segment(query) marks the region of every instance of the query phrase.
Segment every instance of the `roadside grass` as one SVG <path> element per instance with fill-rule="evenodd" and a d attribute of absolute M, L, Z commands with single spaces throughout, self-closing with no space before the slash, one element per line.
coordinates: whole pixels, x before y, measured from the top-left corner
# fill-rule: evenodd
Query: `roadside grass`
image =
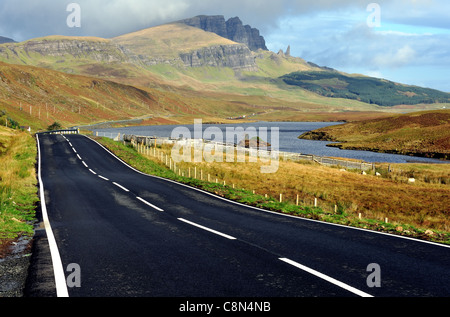
<path fill-rule="evenodd" d="M 272 211 L 306 218 L 418 238 L 425 240 L 450 244 L 450 226 L 448 200 L 450 189 L 447 184 L 420 182 L 413 184 L 373 175 L 362 175 L 354 171 L 344 171 L 338 168 L 321 166 L 311 162 L 296 162 L 279 160 L 278 172 L 271 174 L 261 174 L 261 165 L 267 166 L 267 162 L 212 162 L 190 163 L 182 162 L 176 165 L 170 162 L 172 146 L 162 146 L 143 152 L 136 149 L 130 144 L 126 145 L 106 138 L 94 138 L 121 159 L 142 172 L 172 180 L 207 191 L 234 201 Z"/>
<path fill-rule="evenodd" d="M 21 236 L 33 235 L 33 222 L 35 219 L 35 213 L 36 203 L 39 201 L 37 193 L 37 181 L 35 168 L 37 152 L 35 140 L 29 133 L 2 127 L 0 129 L 0 245 L 4 244 L 8 240 L 14 240 Z"/>

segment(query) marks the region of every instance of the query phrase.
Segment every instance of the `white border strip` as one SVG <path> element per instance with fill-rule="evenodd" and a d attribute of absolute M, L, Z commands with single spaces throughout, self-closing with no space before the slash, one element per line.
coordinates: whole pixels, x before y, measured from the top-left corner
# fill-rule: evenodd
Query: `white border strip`
<path fill-rule="evenodd" d="M 146 174 L 136 169 L 125 162 L 118 157 L 113 153 L 98 142 L 92 139 L 85 135 L 79 134 L 82 136 L 97 144 L 112 156 L 120 162 L 129 168 L 138 173 L 145 176 L 150 177 L 168 182 L 200 192 L 213 197 L 233 204 L 252 209 L 280 216 L 292 218 L 301 221 L 306 221 L 324 224 L 327 225 L 340 227 L 348 229 L 362 231 L 374 234 L 384 235 L 389 236 L 395 238 L 409 240 L 420 243 L 428 244 L 446 248 L 450 248 L 450 245 L 408 237 L 393 234 L 384 232 L 349 226 L 327 222 L 295 216 L 271 211 L 233 201 L 228 199 L 203 190 L 165 178 L 153 175 Z"/>
<path fill-rule="evenodd" d="M 41 205 L 43 220 L 45 228 L 50 249 L 53 266 L 56 287 L 57 297 L 69 297 L 64 271 L 61 259 L 54 235 L 52 230 L 48 216 L 45 199 L 45 194 L 43 182 L 41 176 L 41 156 L 40 143 L 38 134 L 36 134 L 37 143 L 38 149 L 38 174 L 39 186 Z"/>
<path fill-rule="evenodd" d="M 359 296 L 364 297 L 373 297 L 373 296 L 357 289 L 337 280 L 328 276 L 296 262 L 286 258 L 280 258 L 278 259 L 282 261 L 302 270 L 314 275 L 333 284 L 349 291 Z"/>

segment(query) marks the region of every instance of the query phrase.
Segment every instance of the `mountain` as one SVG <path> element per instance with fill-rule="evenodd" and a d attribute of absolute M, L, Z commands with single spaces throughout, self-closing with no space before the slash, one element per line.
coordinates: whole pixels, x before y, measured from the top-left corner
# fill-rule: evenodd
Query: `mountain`
<path fill-rule="evenodd" d="M 169 65 L 180 68 L 189 67 L 211 66 L 216 67 L 227 67 L 238 70 L 252 70 L 256 68 L 255 61 L 251 51 L 243 44 L 237 43 L 214 34 L 196 28 L 181 24 L 166 24 L 110 39 L 87 37 L 50 36 L 34 39 L 19 43 L 12 43 L 0 45 L 0 60 L 11 63 L 47 67 L 71 73 L 82 73 L 87 65 L 101 64 L 107 67 L 112 66 L 113 68 L 133 65 L 134 67 L 143 68 L 156 65 Z"/>
<path fill-rule="evenodd" d="M 178 21 L 180 23 L 195 27 L 205 31 L 214 33 L 220 36 L 231 40 L 235 42 L 245 44 L 251 51 L 257 51 L 260 49 L 268 51 L 265 40 L 260 34 L 259 30 L 248 25 L 244 26 L 239 17 L 230 18 L 226 22 L 224 16 L 220 15 L 212 16 L 201 15 L 195 17 Z"/>
<path fill-rule="evenodd" d="M 0 44 L 9 43 L 13 43 L 16 42 L 12 39 L 0 36 Z"/>
<path fill-rule="evenodd" d="M 184 67 L 199 67 L 203 66 L 222 67 L 227 67 L 238 70 L 254 70 L 256 67 L 254 59 L 251 52 L 246 45 L 240 44 L 219 36 L 213 33 L 205 32 L 197 28 L 177 23 L 173 24 L 168 24 L 117 37 L 110 42 L 127 55 L 129 61 L 139 65 L 151 66 L 159 64 L 169 64 L 173 66 Z"/>
<path fill-rule="evenodd" d="M 286 84 L 300 87 L 326 97 L 353 99 L 372 104 L 391 107 L 397 105 L 431 104 L 434 103 L 450 103 L 450 94 L 436 90 L 408 85 L 404 85 L 387 80 L 355 75 L 351 76 L 343 74 L 333 70 L 319 72 L 315 71 L 291 73 L 280 77 Z"/>
<path fill-rule="evenodd" d="M 326 67 L 320 67 L 301 58 L 291 56 L 290 49 L 276 53 L 267 50 L 261 45 L 255 52 L 246 44 L 237 42 L 236 34 L 244 35 L 241 20 L 234 18 L 227 21 L 221 16 L 210 17 L 200 16 L 187 20 L 202 27 L 191 26 L 184 22 L 169 23 L 108 39 L 93 37 L 49 36 L 16 43 L 0 43 L 0 61 L 11 67 L 22 64 L 22 68 L 11 68 L 9 77 L 0 74 L 0 107 L 13 112 L 24 124 L 34 119 L 16 108 L 37 104 L 42 108 L 45 102 L 61 108 L 61 113 L 69 113 L 65 116 L 53 117 L 69 124 L 97 122 L 104 120 L 128 119 L 145 116 L 164 117 L 165 122 L 175 123 L 195 117 L 217 122 L 230 118 L 250 117 L 256 120 L 294 121 L 317 120 L 352 120 L 363 117 L 378 117 L 387 112 L 393 113 L 419 110 L 436 109 L 443 105 L 419 103 L 428 100 L 412 98 L 417 91 L 408 90 L 401 92 L 416 103 L 406 109 L 403 105 L 384 107 L 363 98 L 345 94 L 331 96 L 291 82 L 301 74 L 316 74 L 310 80 L 325 90 L 341 85 L 350 92 L 348 78 L 354 80 L 356 86 L 364 86 L 367 79 L 341 73 Z M 93 82 L 101 82 L 106 92 L 111 90 L 110 97 L 100 93 L 92 97 L 90 87 L 99 88 Z M 139 91 L 150 95 L 154 99 L 141 100 L 131 96 L 131 91 Z M 102 104 L 115 105 L 113 109 L 98 113 L 91 108 Z M 61 91 L 63 96 L 55 95 L 54 87 Z M 259 31 L 252 31 L 257 43 Z M 66 83 L 63 89 L 59 87 L 59 81 Z M 48 124 L 41 116 L 40 125 Z M 218 34 L 234 37 L 235 41 Z M 336 79 L 337 74 L 348 77 Z M 125 109 L 120 112 L 120 103 Z M 10 77 L 10 81 L 1 80 Z M 34 73 L 42 74 L 36 77 Z"/>

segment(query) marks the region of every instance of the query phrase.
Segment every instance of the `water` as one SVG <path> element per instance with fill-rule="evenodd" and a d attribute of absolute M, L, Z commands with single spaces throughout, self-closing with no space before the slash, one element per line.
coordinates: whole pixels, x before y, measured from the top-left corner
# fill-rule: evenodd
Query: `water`
<path fill-rule="evenodd" d="M 306 132 L 324 127 L 341 124 L 342 123 L 318 122 L 260 122 L 256 123 L 248 123 L 219 125 L 202 124 L 203 133 L 207 128 L 220 128 L 223 134 L 223 138 L 220 138 L 220 141 L 226 142 L 226 127 L 234 128 L 241 127 L 245 130 L 250 131 L 249 128 L 255 128 L 259 136 L 264 139 L 263 135 L 259 133 L 259 128 L 267 128 L 267 138 L 265 141 L 275 144 L 271 137 L 271 128 L 279 128 L 279 150 L 281 151 L 322 156 L 348 158 L 361 160 L 370 163 L 382 162 L 393 163 L 421 162 L 426 163 L 449 163 L 441 160 L 392 154 L 380 153 L 365 151 L 343 150 L 333 147 L 327 147 L 332 142 L 304 140 L 298 139 L 300 135 Z M 171 137 L 175 128 L 180 127 L 185 127 L 190 131 L 191 137 L 194 137 L 194 125 L 166 126 L 152 126 L 130 127 L 107 129 L 97 129 L 93 131 L 117 134 L 126 134 L 144 136 Z M 243 135 L 239 136 L 242 140 Z"/>

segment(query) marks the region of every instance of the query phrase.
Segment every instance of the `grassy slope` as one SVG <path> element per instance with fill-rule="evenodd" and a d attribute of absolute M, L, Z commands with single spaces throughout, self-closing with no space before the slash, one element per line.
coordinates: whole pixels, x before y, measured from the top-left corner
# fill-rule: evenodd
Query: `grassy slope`
<path fill-rule="evenodd" d="M 360 121 L 338 126 L 325 128 L 305 134 L 302 138 L 329 140 L 341 142 L 337 146 L 346 149 L 355 149 L 415 155 L 450 159 L 450 110 L 437 110 L 435 111 L 417 112 L 412 114 L 396 115 L 391 117 Z"/>
<path fill-rule="evenodd" d="M 35 206 L 38 200 L 36 184 L 37 184 L 35 169 L 36 157 L 37 153 L 35 141 L 32 136 L 28 133 L 10 129 L 5 127 L 0 127 L 0 245 L 8 239 L 14 239 L 23 234 L 29 235 L 33 235 L 33 226 L 31 222 L 34 218 Z"/>
<path fill-rule="evenodd" d="M 347 75 L 337 72 L 326 72 L 308 71 L 306 72 L 296 72 L 285 75 L 281 77 L 288 85 L 298 86 L 317 93 L 324 96 L 337 97 L 358 100 L 368 103 L 372 103 L 390 107 L 396 105 L 426 103 L 430 104 L 435 103 L 450 103 L 450 94 L 431 89 L 408 85 L 404 85 L 381 79 L 373 78 L 365 76 Z"/>
<path fill-rule="evenodd" d="M 139 88 L 110 81 L 83 76 L 71 75 L 51 70 L 28 66 L 13 65 L 0 62 L 0 109 L 6 111 L 10 117 L 22 124 L 32 126 L 34 130 L 44 128 L 56 121 L 66 126 L 150 116 L 155 117 L 168 117 L 174 124 L 193 117 L 197 117 L 214 120 L 225 118 L 235 113 L 246 113 L 254 109 L 246 103 L 234 103 L 231 97 L 225 94 L 222 100 L 214 95 L 207 95 L 203 96 L 189 89 L 165 90 L 161 88 Z"/>
<path fill-rule="evenodd" d="M 330 110 L 330 106 L 320 105 L 320 101 L 308 101 L 308 96 L 296 101 L 294 92 L 287 101 L 280 92 L 280 97 L 254 94 L 244 94 L 243 90 L 249 89 L 243 86 L 234 92 L 227 92 L 206 88 L 202 92 L 186 87 L 168 86 L 157 81 L 152 81 L 156 87 L 144 87 L 121 84 L 113 81 L 78 75 L 73 75 L 36 67 L 13 65 L 0 62 L 0 110 L 6 110 L 9 116 L 24 126 L 32 126 L 33 130 L 45 128 L 56 121 L 65 126 L 80 125 L 99 122 L 152 116 L 156 120 L 144 122 L 147 124 L 158 123 L 160 118 L 175 124 L 190 122 L 195 118 L 202 118 L 206 121 L 217 122 L 226 122 L 225 118 L 260 113 L 256 120 L 292 120 L 303 114 L 304 120 L 313 120 L 318 117 L 313 113 Z M 336 116 L 330 112 L 319 117 L 324 120 L 332 120 Z M 346 113 L 344 119 L 361 115 L 358 111 Z M 221 84 L 214 80 L 213 86 Z M 199 72 L 202 70 L 196 69 L 189 72 Z M 358 109 L 350 107 L 348 109 Z"/>
<path fill-rule="evenodd" d="M 115 37 L 112 41 L 126 47 L 138 55 L 144 55 L 154 57 L 178 57 L 178 53 L 183 52 L 187 52 L 201 48 L 218 45 L 237 45 L 237 43 L 209 32 L 205 32 L 199 29 L 182 24 L 166 24 Z"/>

